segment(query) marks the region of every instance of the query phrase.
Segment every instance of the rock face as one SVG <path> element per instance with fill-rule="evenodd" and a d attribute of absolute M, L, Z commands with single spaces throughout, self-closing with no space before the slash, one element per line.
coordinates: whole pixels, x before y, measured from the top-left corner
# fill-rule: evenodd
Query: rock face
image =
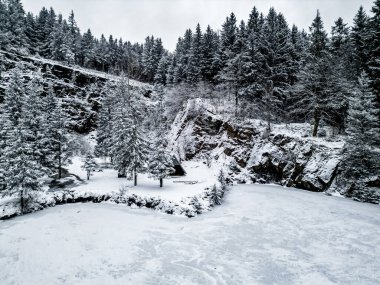
<path fill-rule="evenodd" d="M 61 63 L 49 60 L 6 52 L 0 50 L 0 103 L 2 102 L 11 70 L 17 65 L 22 67 L 22 75 L 25 80 L 29 80 L 38 69 L 41 72 L 45 82 L 45 92 L 47 91 L 49 84 L 51 84 L 57 96 L 61 98 L 66 98 L 67 110 L 73 124 L 69 128 L 79 133 L 87 133 L 95 128 L 97 113 L 101 105 L 101 98 L 104 92 L 104 86 L 108 81 L 112 89 L 116 86 L 119 77 L 110 75 L 100 72 L 85 69 L 73 66 L 66 66 Z M 130 83 L 131 89 L 138 89 L 143 94 L 149 95 L 152 89 L 150 85 L 131 80 Z"/>
<path fill-rule="evenodd" d="M 189 102 L 184 111 L 179 114 L 175 120 L 171 134 L 170 148 L 182 159 L 211 159 L 216 166 L 228 170 L 229 179 L 241 183 L 276 183 L 286 186 L 321 192 L 328 190 L 336 176 L 343 145 L 342 141 L 331 142 L 318 138 L 307 137 L 311 126 L 307 124 L 273 125 L 271 132 L 266 131 L 265 123 L 257 120 L 235 123 L 223 120 L 221 116 L 216 115 L 212 106 L 199 99 Z"/>

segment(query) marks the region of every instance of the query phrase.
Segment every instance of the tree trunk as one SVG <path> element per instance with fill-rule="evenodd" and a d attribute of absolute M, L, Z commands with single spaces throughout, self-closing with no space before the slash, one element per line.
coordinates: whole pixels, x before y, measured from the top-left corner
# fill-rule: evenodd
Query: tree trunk
<path fill-rule="evenodd" d="M 62 163 L 61 159 L 62 153 L 62 149 L 61 149 L 62 147 L 60 142 L 59 145 L 59 150 L 58 165 L 58 179 L 61 179 L 62 177 L 62 171 L 61 167 Z"/>
<path fill-rule="evenodd" d="M 317 106 L 314 111 L 314 124 L 313 133 L 313 137 L 316 137 L 318 132 L 319 125 L 321 117 L 319 106 Z"/>
<path fill-rule="evenodd" d="M 160 187 L 163 187 L 163 180 L 164 179 L 160 178 Z"/>
<path fill-rule="evenodd" d="M 24 214 L 24 190 L 21 190 L 20 193 L 20 202 L 21 210 L 21 214 Z"/>
<path fill-rule="evenodd" d="M 87 180 L 91 179 L 90 178 L 90 171 L 87 171 Z"/>
<path fill-rule="evenodd" d="M 238 89 L 236 85 L 235 87 L 235 118 L 238 118 L 238 107 L 239 103 L 238 96 Z"/>
<path fill-rule="evenodd" d="M 137 173 L 135 168 L 134 173 L 134 186 L 137 186 Z"/>

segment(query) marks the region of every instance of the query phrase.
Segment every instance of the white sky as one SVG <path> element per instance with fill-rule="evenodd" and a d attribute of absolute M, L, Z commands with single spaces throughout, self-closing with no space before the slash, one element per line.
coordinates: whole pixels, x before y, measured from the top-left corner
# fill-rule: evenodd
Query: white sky
<path fill-rule="evenodd" d="M 103 33 L 107 38 L 111 34 L 117 38 L 121 37 L 125 40 L 143 43 L 146 36 L 151 35 L 162 38 L 165 47 L 170 50 L 174 49 L 179 36 L 182 36 L 187 28 L 195 29 L 196 24 L 200 22 L 203 32 L 209 23 L 216 30 L 220 28 L 227 15 L 234 11 L 239 23 L 241 19 L 247 20 L 254 5 L 266 15 L 272 5 L 278 12 L 282 12 L 288 21 L 289 25 L 295 24 L 301 28 L 308 29 L 316 14 L 316 10 L 319 9 L 327 31 L 329 32 L 335 20 L 340 16 L 347 22 L 351 24 L 352 20 L 361 4 L 369 14 L 374 0 L 368 0 L 22 0 L 25 10 L 36 14 L 44 6 L 48 8 L 52 6 L 57 13 L 61 12 L 66 19 L 72 9 L 82 33 L 90 27 L 94 35 L 98 37 Z"/>

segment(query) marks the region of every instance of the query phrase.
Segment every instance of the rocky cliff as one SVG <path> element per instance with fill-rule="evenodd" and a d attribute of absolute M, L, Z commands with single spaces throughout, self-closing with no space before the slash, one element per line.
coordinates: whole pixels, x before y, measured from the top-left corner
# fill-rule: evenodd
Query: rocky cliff
<path fill-rule="evenodd" d="M 217 115 L 213 107 L 207 101 L 196 99 L 188 102 L 184 110 L 176 118 L 171 131 L 169 144 L 172 151 L 176 153 L 180 158 L 186 160 L 197 159 L 206 161 L 226 170 L 230 180 L 240 183 L 275 183 L 286 186 L 321 192 L 329 189 L 336 176 L 344 142 L 339 136 L 329 140 L 324 138 L 313 138 L 309 136 L 311 127 L 307 124 L 273 125 L 270 132 L 266 131 L 266 125 L 260 120 L 247 120 L 243 122 L 234 122 L 223 120 L 222 116 Z"/>
<path fill-rule="evenodd" d="M 0 103 L 2 102 L 11 70 L 17 66 L 21 68 L 23 78 L 27 81 L 32 77 L 35 72 L 40 71 L 44 79 L 45 87 L 46 92 L 49 85 L 51 83 L 57 96 L 71 99 L 68 104 L 67 109 L 72 118 L 72 124 L 71 129 L 80 133 L 87 133 L 95 128 L 97 112 L 101 104 L 101 97 L 103 93 L 106 82 L 109 82 L 111 89 L 115 87 L 119 77 L 96 71 L 86 69 L 75 66 L 66 66 L 59 62 L 35 57 L 0 51 L 0 75 Z M 147 96 L 151 93 L 152 86 L 134 80 L 130 80 L 130 85 L 132 89 L 137 89 Z"/>

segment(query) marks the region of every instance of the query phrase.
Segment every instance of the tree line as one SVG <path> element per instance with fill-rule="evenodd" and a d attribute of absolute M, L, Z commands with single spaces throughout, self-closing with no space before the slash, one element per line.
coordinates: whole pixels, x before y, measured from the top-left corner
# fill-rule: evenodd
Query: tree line
<path fill-rule="evenodd" d="M 74 64 L 85 67 L 115 74 L 128 73 L 130 77 L 144 81 L 152 81 L 161 56 L 165 53 L 161 39 L 148 36 L 145 44 L 133 43 L 115 38 L 111 35 L 107 38 L 103 35 L 98 39 L 94 36 L 89 28 L 84 34 L 79 30 L 73 11 L 69 15 L 68 19 L 64 19 L 62 15 L 55 12 L 53 8 L 47 9 L 43 7 L 37 16 L 29 12 L 25 13 L 21 0 L 0 0 L 0 49 L 34 55 L 49 59 L 60 61 L 70 65 Z"/>

